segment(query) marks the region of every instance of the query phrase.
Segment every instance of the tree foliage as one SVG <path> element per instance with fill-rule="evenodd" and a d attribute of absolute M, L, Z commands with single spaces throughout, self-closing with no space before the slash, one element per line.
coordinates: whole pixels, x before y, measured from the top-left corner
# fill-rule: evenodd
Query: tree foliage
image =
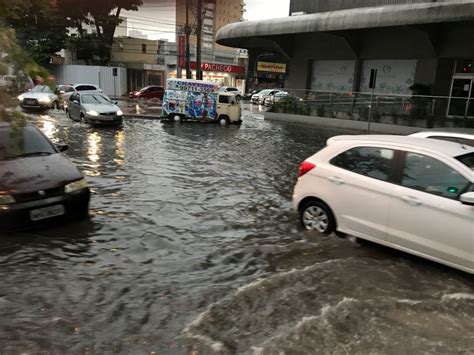
<path fill-rule="evenodd" d="M 120 16 L 123 10 L 137 11 L 143 0 L 57 0 L 58 10 L 67 21 L 69 27 L 74 28 L 78 33 L 70 37 L 69 43 L 77 50 L 78 58 L 91 62 L 96 58 L 103 64 L 107 64 L 110 60 L 110 52 L 115 31 L 121 22 Z M 95 31 L 91 34 L 85 30 L 85 26 L 92 26 Z"/>
<path fill-rule="evenodd" d="M 49 75 L 48 71 L 39 65 L 29 56 L 27 52 L 18 45 L 15 35 L 15 31 L 2 25 L 0 20 L 0 75 L 4 75 L 11 72 L 17 76 L 23 75 L 27 75 L 45 83 L 53 87 L 53 83 Z M 18 103 L 10 94 L 6 87 L 0 85 L 0 122 L 4 121 L 11 122 L 24 122 L 24 116 L 19 112 L 15 110 Z"/>
<path fill-rule="evenodd" d="M 0 0 L 0 14 L 6 26 L 15 29 L 18 44 L 38 63 L 42 65 L 48 65 L 52 55 L 63 48 L 65 44 L 67 36 L 67 24 L 64 17 L 59 13 L 56 7 L 52 6 L 50 0 Z"/>

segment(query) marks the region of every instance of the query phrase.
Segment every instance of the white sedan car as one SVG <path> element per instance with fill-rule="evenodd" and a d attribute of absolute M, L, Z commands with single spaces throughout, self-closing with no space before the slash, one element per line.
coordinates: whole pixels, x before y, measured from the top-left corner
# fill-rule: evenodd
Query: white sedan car
<path fill-rule="evenodd" d="M 355 236 L 388 246 L 457 268 L 474 274 L 474 148 L 462 144 L 422 138 L 384 135 L 361 136 L 338 136 L 329 139 L 326 147 L 303 162 L 300 167 L 299 177 L 294 189 L 293 202 L 304 228 L 328 234 L 334 231 Z"/>

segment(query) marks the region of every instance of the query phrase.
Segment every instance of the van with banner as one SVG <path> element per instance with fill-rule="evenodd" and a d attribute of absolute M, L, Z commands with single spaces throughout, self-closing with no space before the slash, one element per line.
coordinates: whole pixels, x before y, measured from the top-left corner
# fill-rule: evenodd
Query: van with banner
<path fill-rule="evenodd" d="M 170 120 L 177 122 L 187 121 L 212 122 L 219 122 L 220 124 L 241 123 L 241 107 L 237 96 L 231 92 L 218 92 L 219 87 L 216 83 L 198 80 L 186 79 L 167 79 L 167 87 L 163 99 L 162 109 L 164 118 Z"/>

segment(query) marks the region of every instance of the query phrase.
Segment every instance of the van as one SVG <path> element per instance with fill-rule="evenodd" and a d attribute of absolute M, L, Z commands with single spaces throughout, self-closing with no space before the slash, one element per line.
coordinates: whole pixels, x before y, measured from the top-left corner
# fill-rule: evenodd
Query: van
<path fill-rule="evenodd" d="M 232 123 L 241 123 L 241 109 L 239 99 L 233 92 L 219 92 L 217 83 L 198 80 L 184 79 L 167 79 L 167 88 L 164 95 L 162 107 L 163 113 L 163 118 L 177 122 L 187 121 L 210 122 L 218 122 L 224 125 Z"/>

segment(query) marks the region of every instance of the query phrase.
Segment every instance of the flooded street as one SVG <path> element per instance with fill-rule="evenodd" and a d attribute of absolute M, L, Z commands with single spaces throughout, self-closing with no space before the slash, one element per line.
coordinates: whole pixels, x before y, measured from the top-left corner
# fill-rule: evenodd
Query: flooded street
<path fill-rule="evenodd" d="M 373 244 L 302 231 L 291 205 L 291 198 L 299 163 L 323 146 L 327 138 L 347 131 L 271 123 L 246 110 L 242 126 L 161 123 L 157 120 L 127 119 L 121 129 L 95 128 L 69 120 L 60 110 L 50 114 L 30 117 L 53 141 L 69 144 L 68 154 L 83 172 L 92 190 L 90 220 L 46 229 L 3 235 L 0 244 L 0 354 L 214 354 L 407 354 L 411 353 L 474 354 L 474 280 L 471 275 Z"/>

